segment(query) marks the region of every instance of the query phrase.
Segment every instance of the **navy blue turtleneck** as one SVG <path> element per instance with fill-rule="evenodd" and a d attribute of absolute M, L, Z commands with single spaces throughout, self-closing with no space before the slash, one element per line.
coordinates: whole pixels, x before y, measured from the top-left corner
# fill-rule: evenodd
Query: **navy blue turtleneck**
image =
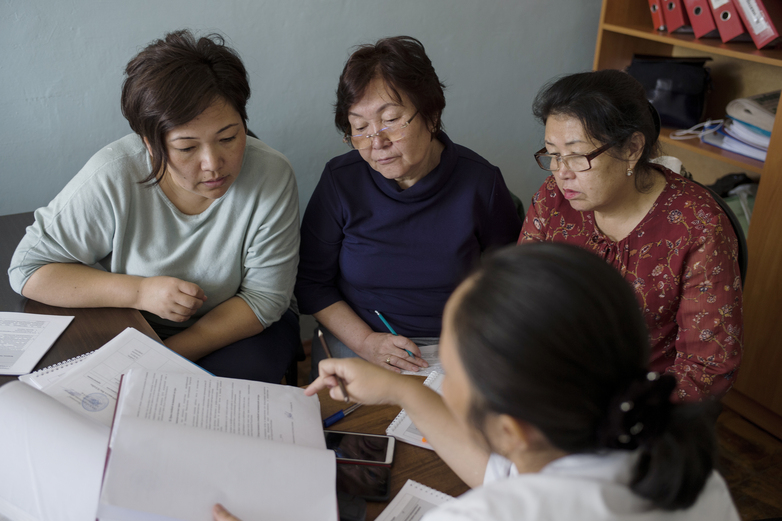
<path fill-rule="evenodd" d="M 343 299 L 374 331 L 388 332 L 373 310 L 380 310 L 399 335 L 410 337 L 438 337 L 440 333 L 443 310 L 448 297 L 469 272 L 485 250 L 516 242 L 522 224 L 499 169 L 467 148 L 454 144 L 443 132 L 437 137 L 445 146 L 438 166 L 414 185 L 404 190 L 370 167 L 357 151 L 351 151 L 328 162 L 307 207 L 302 223 L 300 261 L 295 292 L 301 313 L 313 314 Z"/>

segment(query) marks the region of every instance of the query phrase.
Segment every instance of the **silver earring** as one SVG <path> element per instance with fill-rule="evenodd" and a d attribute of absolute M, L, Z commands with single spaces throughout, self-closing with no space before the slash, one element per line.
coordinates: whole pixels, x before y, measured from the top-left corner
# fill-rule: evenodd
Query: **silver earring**
<path fill-rule="evenodd" d="M 628 168 L 626 174 L 628 177 L 633 175 L 633 170 L 632 168 Z"/>

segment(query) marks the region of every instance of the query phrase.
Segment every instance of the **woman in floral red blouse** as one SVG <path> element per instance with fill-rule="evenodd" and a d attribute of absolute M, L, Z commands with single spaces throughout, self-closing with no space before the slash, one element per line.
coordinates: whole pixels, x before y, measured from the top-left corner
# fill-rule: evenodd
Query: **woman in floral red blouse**
<path fill-rule="evenodd" d="M 679 383 L 675 395 L 684 402 L 724 396 L 735 380 L 741 357 L 743 332 L 741 279 L 739 274 L 737 238 L 727 217 L 706 189 L 649 160 L 658 153 L 659 121 L 640 84 L 628 75 L 615 69 L 569 75 L 543 88 L 536 98 L 532 111 L 545 125 L 545 147 L 534 155 L 540 167 L 553 173 L 534 196 L 518 242 L 551 241 L 576 244 L 599 255 L 618 270 L 633 285 L 649 330 L 652 347 L 651 370 L 673 374 Z"/>

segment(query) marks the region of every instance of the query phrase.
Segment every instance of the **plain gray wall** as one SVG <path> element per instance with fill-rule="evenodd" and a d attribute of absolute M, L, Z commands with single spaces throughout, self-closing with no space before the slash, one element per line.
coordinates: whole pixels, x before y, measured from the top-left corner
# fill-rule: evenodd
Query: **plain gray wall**
<path fill-rule="evenodd" d="M 527 205 L 545 176 L 531 156 L 542 144 L 542 127 L 534 121 L 529 108 L 537 90 L 553 76 L 591 69 L 601 0 L 396 0 L 392 1 L 342 0 L 188 0 L 72 1 L 4 0 L 0 15 L 0 173 L 0 215 L 30 211 L 49 202 L 98 149 L 131 131 L 120 112 L 119 101 L 124 65 L 146 44 L 177 28 L 191 28 L 199 34 L 219 31 L 241 55 L 249 72 L 252 94 L 248 107 L 249 127 L 264 141 L 287 156 L 296 170 L 302 213 L 327 160 L 347 150 L 333 124 L 333 101 L 338 77 L 352 46 L 403 33 L 422 40 L 441 80 L 448 86 L 443 121 L 451 139 L 472 149 L 500 167 L 509 186 Z"/>

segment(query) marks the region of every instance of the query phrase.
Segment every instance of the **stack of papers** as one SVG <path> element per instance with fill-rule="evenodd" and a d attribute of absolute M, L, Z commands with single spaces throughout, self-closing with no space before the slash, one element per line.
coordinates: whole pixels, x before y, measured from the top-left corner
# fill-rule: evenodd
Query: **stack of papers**
<path fill-rule="evenodd" d="M 733 100 L 727 105 L 725 123 L 714 132 L 701 134 L 701 140 L 705 143 L 761 161 L 765 161 L 778 105 L 782 91 L 775 91 Z"/>
<path fill-rule="evenodd" d="M 715 130 L 708 132 L 704 132 L 700 134 L 701 141 L 710 145 L 735 153 L 760 161 L 765 161 L 770 140 L 770 135 L 766 136 L 750 125 L 729 118 L 725 118 L 725 123 Z"/>

